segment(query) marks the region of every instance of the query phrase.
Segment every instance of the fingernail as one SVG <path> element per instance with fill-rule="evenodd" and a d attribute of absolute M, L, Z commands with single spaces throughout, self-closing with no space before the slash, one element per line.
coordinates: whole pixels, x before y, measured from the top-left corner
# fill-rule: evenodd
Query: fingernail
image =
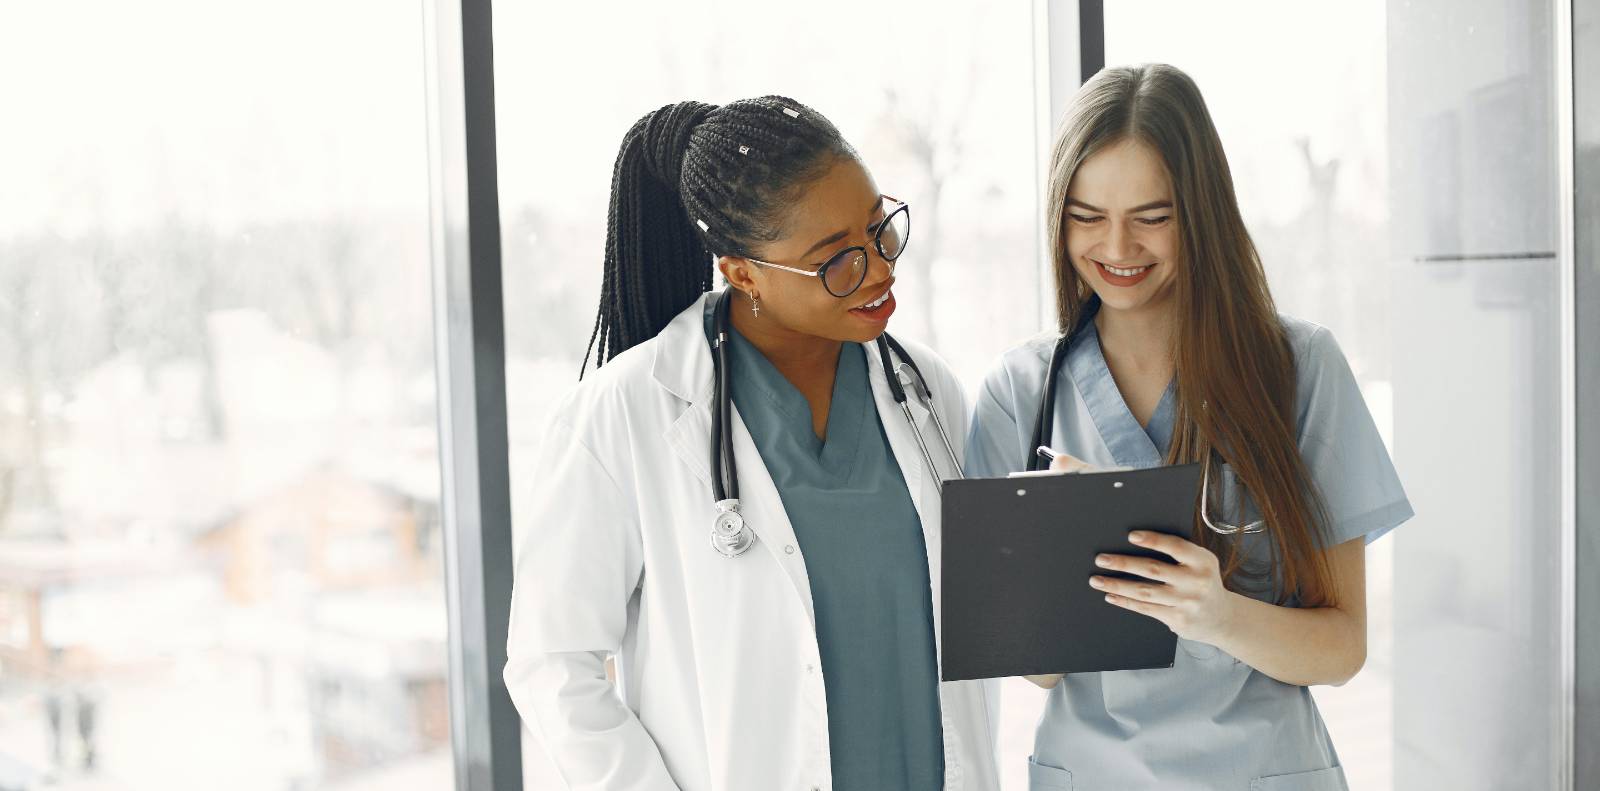
<path fill-rule="evenodd" d="M 1096 565 L 1103 567 L 1109 567 L 1110 563 L 1108 556 L 1100 555 L 1095 558 Z"/>
<path fill-rule="evenodd" d="M 1129 534 L 1130 541 L 1137 544 L 1140 543 L 1144 543 L 1145 539 L 1145 534 L 1141 532 L 1136 531 Z"/>
<path fill-rule="evenodd" d="M 1090 581 L 1090 585 L 1095 588 L 1099 589 L 1104 587 L 1104 584 L 1099 577 L 1091 577 Z"/>

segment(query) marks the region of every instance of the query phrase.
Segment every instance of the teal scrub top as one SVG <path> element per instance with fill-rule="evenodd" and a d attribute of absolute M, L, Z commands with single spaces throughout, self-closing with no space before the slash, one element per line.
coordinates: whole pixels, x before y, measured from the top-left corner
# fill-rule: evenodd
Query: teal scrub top
<path fill-rule="evenodd" d="M 1242 791 L 1341 791 L 1347 787 L 1339 761 L 1309 689 L 1276 681 L 1209 644 L 1180 639 L 1172 669 L 1069 674 L 1049 693 L 1029 765 L 1030 789 L 1238 789 Z M 1329 546 L 1364 537 L 1369 543 L 1410 518 L 1413 512 L 1346 359 L 1326 328 L 1283 316 L 1297 366 L 1297 444 L 1329 511 Z M 1093 322 L 1072 343 L 1058 380 L 1051 444 L 1095 466 L 1145 468 L 1162 465 L 1173 434 L 1175 389 L 1170 387 L 1145 428 L 1130 413 L 1106 364 Z M 1023 469 L 1055 336 L 1040 336 L 1008 352 L 986 380 L 978 398 L 967 447 L 966 470 L 970 476 L 1001 476 Z M 1225 519 L 1238 525 L 1260 517 L 1246 494 L 1239 503 L 1232 469 L 1222 464 Z M 1271 573 L 1269 534 L 1238 535 L 1247 567 Z M 1249 595 L 1271 601 L 1271 579 L 1262 578 Z"/>
<path fill-rule="evenodd" d="M 810 582 L 828 714 L 833 788 L 837 791 L 926 791 L 944 786 L 944 756 L 928 560 L 920 520 L 882 426 L 870 387 L 864 347 L 850 342 L 841 347 L 824 441 L 815 436 L 809 402 L 754 345 L 730 327 L 729 380 L 734 404 L 772 478 L 798 540 Z M 711 300 L 707 302 L 706 333 L 711 336 Z"/>

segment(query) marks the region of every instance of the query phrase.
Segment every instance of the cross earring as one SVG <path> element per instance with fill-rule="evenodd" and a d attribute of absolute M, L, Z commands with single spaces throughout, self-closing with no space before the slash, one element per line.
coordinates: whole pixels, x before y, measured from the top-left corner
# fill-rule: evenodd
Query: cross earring
<path fill-rule="evenodd" d="M 759 297 L 755 294 L 753 292 L 751 296 L 752 302 L 751 308 L 753 317 L 759 318 L 759 311 L 760 307 L 759 302 Z"/>

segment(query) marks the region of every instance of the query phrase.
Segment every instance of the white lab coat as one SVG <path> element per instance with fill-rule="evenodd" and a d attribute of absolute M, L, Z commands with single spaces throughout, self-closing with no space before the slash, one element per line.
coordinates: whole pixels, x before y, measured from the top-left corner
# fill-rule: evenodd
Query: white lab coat
<path fill-rule="evenodd" d="M 710 480 L 712 359 L 704 333 L 704 296 L 653 339 L 625 352 L 586 378 L 555 410 L 528 490 L 517 489 L 526 516 L 517 555 L 505 681 L 523 720 L 542 738 L 563 778 L 574 789 L 684 789 L 688 791 L 803 791 L 832 788 L 827 707 L 805 560 L 776 490 L 736 409 L 732 430 L 744 516 L 758 540 L 739 558 L 723 558 L 708 543 L 715 510 Z M 998 789 L 995 749 L 999 690 L 993 681 L 940 683 L 947 791 Z M 921 520 L 929 557 L 936 642 L 940 623 L 940 504 L 938 488 L 887 385 L 876 348 L 868 346 L 869 376 L 883 425 Z M 964 392 L 943 361 L 922 346 L 904 342 L 926 376 L 958 456 L 962 453 L 968 418 Z M 913 412 L 943 474 L 950 475 L 931 417 L 913 397 Z M 602 663 L 608 654 L 618 655 L 616 690 L 606 679 Z"/>

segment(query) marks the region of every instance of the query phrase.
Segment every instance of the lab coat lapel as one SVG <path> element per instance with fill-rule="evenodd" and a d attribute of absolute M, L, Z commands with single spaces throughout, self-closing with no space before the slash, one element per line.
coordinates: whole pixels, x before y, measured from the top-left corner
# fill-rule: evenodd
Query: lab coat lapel
<path fill-rule="evenodd" d="M 868 359 L 869 378 L 881 423 L 910 494 L 921 524 L 928 558 L 934 616 L 933 621 L 936 646 L 941 644 L 941 567 L 942 534 L 940 526 L 942 502 L 940 497 L 938 477 L 944 467 L 929 471 L 912 429 L 912 422 L 924 439 L 930 443 L 929 450 L 937 464 L 944 452 L 929 412 L 919 398 L 907 397 L 913 420 L 908 423 L 889 386 L 877 347 L 871 343 L 865 346 Z"/>
<path fill-rule="evenodd" d="M 680 313 L 662 331 L 655 344 L 656 356 L 652 366 L 652 375 L 663 388 L 688 404 L 668 428 L 664 436 L 681 461 L 707 488 L 707 497 L 711 498 L 709 462 L 713 364 L 703 330 L 705 302 L 709 295 L 704 296 Z"/>
<path fill-rule="evenodd" d="M 919 515 L 925 523 L 929 518 L 928 507 L 934 510 L 933 516 L 937 519 L 938 499 L 938 480 L 933 476 L 945 474 L 943 465 L 936 471 L 927 471 L 922 453 L 900 406 L 894 399 L 876 345 L 868 344 L 864 346 L 868 361 L 868 372 L 875 403 L 883 426 Z M 930 443 L 928 447 L 936 462 L 945 454 L 929 412 L 920 398 L 908 397 L 908 403 L 917 432 Z"/>
<path fill-rule="evenodd" d="M 689 524 L 683 529 L 704 531 L 704 552 L 714 553 L 708 541 L 715 513 L 710 464 L 713 397 L 711 352 L 704 331 L 705 296 L 677 316 L 662 332 L 653 371 L 660 385 L 689 403 L 664 434 L 679 459 L 704 485 L 705 513 L 704 524 Z M 815 621 L 812 597 L 798 541 L 775 486 L 736 407 L 731 428 L 740 494 L 740 512 L 764 549 L 752 550 L 743 557 L 727 559 L 729 563 L 747 560 L 756 551 L 768 552 L 792 583 L 814 627 Z"/>
<path fill-rule="evenodd" d="M 757 543 L 765 548 L 784 571 L 799 596 L 814 627 L 815 617 L 809 579 L 797 538 L 775 485 L 738 410 L 733 408 L 733 428 L 734 450 L 741 492 L 741 510 L 745 519 L 759 539 Z"/>

